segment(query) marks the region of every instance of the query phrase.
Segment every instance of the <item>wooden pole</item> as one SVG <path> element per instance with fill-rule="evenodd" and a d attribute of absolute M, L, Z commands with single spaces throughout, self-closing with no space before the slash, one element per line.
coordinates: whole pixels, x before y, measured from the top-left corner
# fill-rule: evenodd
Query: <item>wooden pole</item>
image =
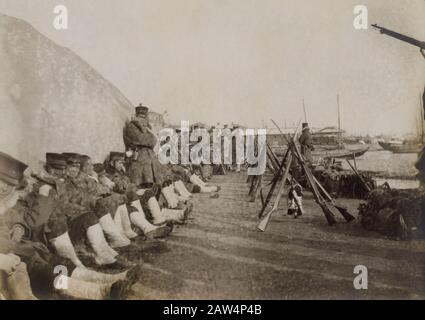
<path fill-rule="evenodd" d="M 357 171 L 356 157 L 354 152 L 353 154 L 354 166 Z"/>
<path fill-rule="evenodd" d="M 302 101 L 303 105 L 304 119 L 306 123 L 308 122 L 306 110 L 304 98 Z"/>

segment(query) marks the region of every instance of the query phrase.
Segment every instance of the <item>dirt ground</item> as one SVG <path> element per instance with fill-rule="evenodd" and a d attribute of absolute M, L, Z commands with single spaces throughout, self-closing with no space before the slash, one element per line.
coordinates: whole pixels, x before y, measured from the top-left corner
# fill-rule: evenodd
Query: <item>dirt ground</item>
<path fill-rule="evenodd" d="M 365 230 L 355 221 L 348 224 L 339 216 L 337 226 L 329 227 L 321 211 L 308 192 L 304 198 L 306 213 L 302 218 L 296 219 L 286 215 L 286 199 L 281 204 L 281 210 L 274 215 L 266 231 L 262 233 L 256 230 L 260 201 L 249 203 L 247 195 L 246 173 L 231 173 L 225 176 L 214 176 L 211 182 L 222 187 L 219 199 L 211 199 L 208 194 L 194 195 L 194 208 L 190 220 L 186 225 L 177 227 L 169 238 L 158 243 L 152 243 L 144 255 L 144 271 L 139 283 L 134 285 L 130 299 L 384 299 L 425 299 L 425 243 L 420 241 L 412 242 L 397 241 Z M 354 288 L 353 281 L 356 276 L 353 272 L 356 265 L 365 265 L 368 270 L 368 290 L 358 290 Z M 356 217 L 359 200 L 343 200 Z"/>

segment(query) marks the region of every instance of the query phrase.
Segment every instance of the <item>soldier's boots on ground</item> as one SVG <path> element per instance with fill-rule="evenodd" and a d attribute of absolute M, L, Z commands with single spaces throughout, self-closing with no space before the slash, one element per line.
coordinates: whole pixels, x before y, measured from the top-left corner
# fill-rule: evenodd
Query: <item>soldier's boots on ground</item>
<path fill-rule="evenodd" d="M 124 205 L 119 206 L 116 213 L 114 217 L 114 221 L 115 223 L 118 227 L 125 235 L 128 239 L 134 239 L 139 236 L 138 235 L 132 228 L 132 227 L 127 207 L 124 203 Z"/>
<path fill-rule="evenodd" d="M 73 245 L 69 236 L 68 232 L 67 232 L 55 238 L 50 240 L 51 243 L 55 249 L 58 255 L 64 258 L 66 258 L 73 262 L 75 266 L 80 267 L 84 267 L 83 263 L 80 260 L 77 256 L 75 249 Z"/>
<path fill-rule="evenodd" d="M 111 282 L 110 281 L 101 283 L 93 282 L 82 280 L 72 277 L 66 277 L 67 284 L 65 288 L 58 289 L 58 291 L 61 295 L 79 299 L 94 300 L 103 300 L 107 299 L 116 300 L 125 299 L 134 282 L 127 279 L 121 279 Z"/>
<path fill-rule="evenodd" d="M 101 265 L 108 265 L 112 264 L 116 262 L 116 258 L 118 255 L 118 253 L 110 247 L 106 240 L 102 229 L 100 225 L 101 224 L 97 224 L 92 226 L 87 229 L 87 237 L 92 248 L 95 253 L 95 260 L 96 264 Z"/>
<path fill-rule="evenodd" d="M 131 207 L 133 207 L 136 209 L 129 214 L 131 222 L 136 226 L 141 229 L 145 236 L 149 239 L 163 238 L 168 236 L 172 230 L 169 226 L 164 224 L 165 220 L 159 225 L 154 225 L 149 222 L 146 218 L 145 214 L 139 200 L 136 200 L 131 203 Z"/>
<path fill-rule="evenodd" d="M 112 218 L 111 214 L 106 214 L 99 219 L 99 223 L 101 226 L 106 235 L 106 236 L 109 241 L 111 247 L 114 248 L 119 248 L 128 246 L 131 242 L 114 222 Z"/>
<path fill-rule="evenodd" d="M 187 200 L 189 200 L 192 196 L 192 195 L 187 189 L 183 181 L 179 180 L 174 183 L 174 186 L 178 193 Z"/>
<path fill-rule="evenodd" d="M 207 184 L 195 174 L 192 174 L 190 178 L 190 182 L 200 187 L 201 191 L 201 193 L 209 193 L 216 192 L 220 191 L 221 188 L 218 186 L 211 186 Z"/>
<path fill-rule="evenodd" d="M 184 223 L 187 217 L 193 209 L 193 204 L 188 200 L 182 199 L 180 200 L 178 195 L 175 192 L 173 184 L 163 188 L 161 192 L 166 200 L 168 207 L 165 211 L 163 207 L 161 212 L 165 220 L 178 223 Z"/>

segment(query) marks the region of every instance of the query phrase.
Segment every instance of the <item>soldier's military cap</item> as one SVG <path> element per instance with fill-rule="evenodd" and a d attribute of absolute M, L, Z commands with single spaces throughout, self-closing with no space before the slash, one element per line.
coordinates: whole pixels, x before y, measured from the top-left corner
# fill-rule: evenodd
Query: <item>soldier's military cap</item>
<path fill-rule="evenodd" d="M 66 168 L 67 162 L 66 164 L 66 159 L 64 155 L 56 153 L 46 153 L 46 164 L 51 167 L 58 169 L 62 169 Z"/>
<path fill-rule="evenodd" d="M 0 151 L 0 180 L 6 183 L 14 186 L 18 186 L 20 182 L 23 178 L 23 174 L 28 166 L 24 163 Z"/>
<path fill-rule="evenodd" d="M 66 158 L 64 159 L 67 159 L 71 157 L 78 157 L 76 158 L 80 157 L 80 154 L 76 153 L 71 153 L 65 152 L 61 154 Z"/>
<path fill-rule="evenodd" d="M 125 153 L 121 152 L 117 152 L 113 151 L 114 152 L 110 152 L 110 156 L 109 157 L 111 161 L 118 160 L 124 160 L 125 158 Z"/>
<path fill-rule="evenodd" d="M 91 158 L 87 155 L 79 155 L 80 164 L 83 165 L 88 162 Z"/>
<path fill-rule="evenodd" d="M 61 154 L 65 157 L 67 165 L 80 165 L 81 163 L 81 155 L 77 153 L 63 153 Z"/>
<path fill-rule="evenodd" d="M 149 110 L 150 109 L 146 106 L 141 105 L 143 104 L 139 104 L 135 109 L 136 115 L 140 115 L 139 114 L 143 115 L 147 115 Z"/>

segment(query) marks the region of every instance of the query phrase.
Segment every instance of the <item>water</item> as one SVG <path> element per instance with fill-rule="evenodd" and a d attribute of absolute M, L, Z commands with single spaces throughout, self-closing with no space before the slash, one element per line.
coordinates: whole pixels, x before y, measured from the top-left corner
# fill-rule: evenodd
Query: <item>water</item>
<path fill-rule="evenodd" d="M 356 159 L 357 167 L 358 170 L 373 171 L 373 172 L 382 173 L 386 176 L 399 177 L 411 177 L 413 180 L 417 172 L 417 171 L 414 165 L 417 159 L 417 154 L 395 154 L 389 151 L 368 151 L 367 153 L 360 157 Z M 343 162 L 344 168 L 350 169 L 348 165 L 345 160 Z M 350 161 L 353 163 L 353 160 Z"/>
<path fill-rule="evenodd" d="M 395 154 L 389 151 L 375 150 L 370 150 L 362 156 L 356 159 L 357 169 L 360 171 L 370 171 L 376 173 L 378 177 L 374 178 L 374 179 L 379 187 L 387 181 L 391 188 L 398 189 L 415 189 L 419 187 L 419 181 L 415 179 L 417 171 L 414 165 L 417 159 L 417 154 Z M 344 169 L 351 170 L 345 159 L 342 161 Z M 353 164 L 353 160 L 349 161 Z"/>
<path fill-rule="evenodd" d="M 377 186 L 380 186 L 387 182 L 391 188 L 396 189 L 415 189 L 419 188 L 420 185 L 418 180 L 392 179 L 376 178 L 375 180 L 377 184 Z"/>
<path fill-rule="evenodd" d="M 376 178 L 377 185 L 382 185 L 386 180 L 392 188 L 401 188 L 405 189 L 416 188 L 419 186 L 419 182 L 415 178 L 417 171 L 414 165 L 417 160 L 418 156 L 417 154 L 395 154 L 390 151 L 380 149 L 376 150 L 372 149 L 367 152 L 362 156 L 356 159 L 357 169 L 360 171 L 369 171 L 374 173 L 381 178 Z M 342 162 L 344 169 L 351 170 L 345 159 L 337 159 Z M 353 165 L 353 161 L 351 158 L 350 161 Z M 316 161 L 319 158 L 314 157 Z"/>

